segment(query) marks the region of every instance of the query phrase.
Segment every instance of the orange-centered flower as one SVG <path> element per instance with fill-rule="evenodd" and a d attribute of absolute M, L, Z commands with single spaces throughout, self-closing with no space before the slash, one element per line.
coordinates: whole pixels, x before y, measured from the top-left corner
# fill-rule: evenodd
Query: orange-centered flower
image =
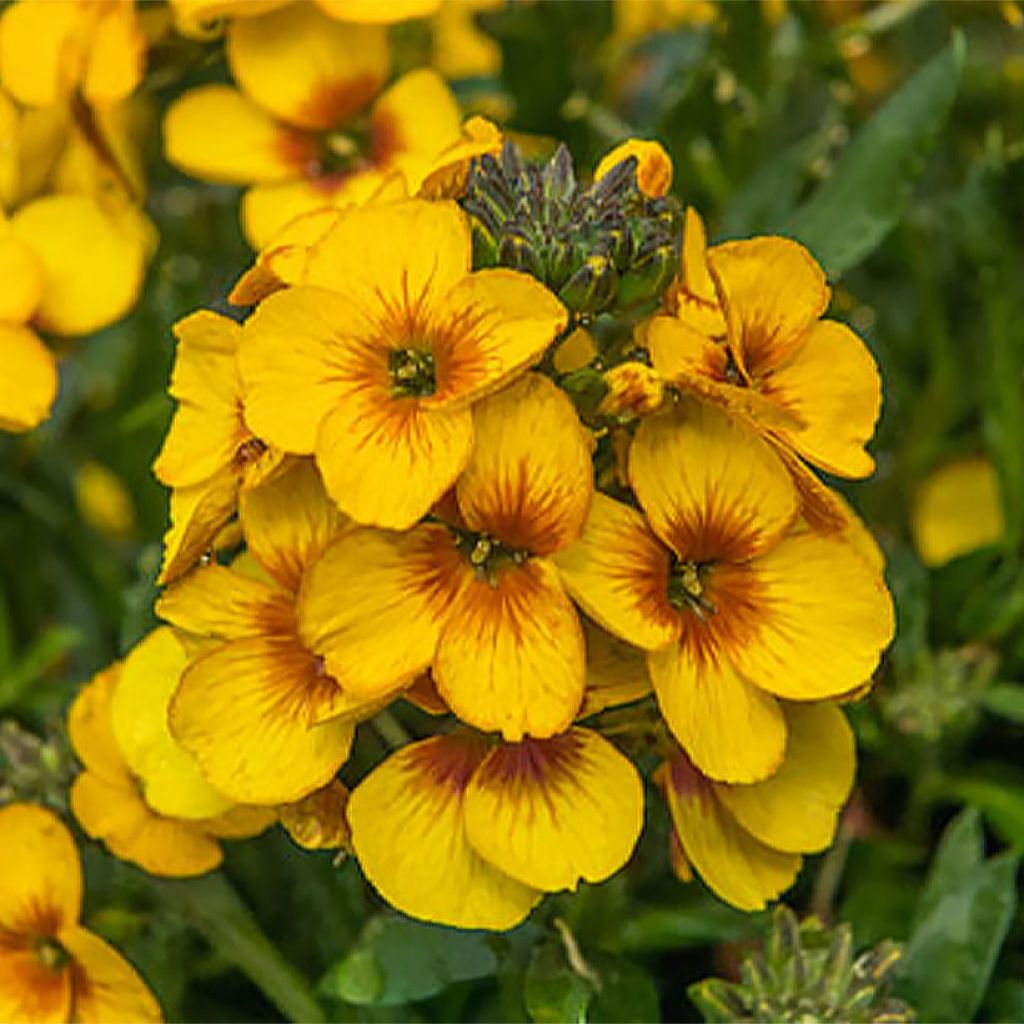
<path fill-rule="evenodd" d="M 311 570 L 300 599 L 300 620 L 315 623 L 326 668 L 350 692 L 371 700 L 395 691 L 430 666 L 439 693 L 458 717 L 484 731 L 500 730 L 507 740 L 551 736 L 566 729 L 577 715 L 584 693 L 584 642 L 578 618 L 561 585 L 551 558 L 578 538 L 591 498 L 592 474 L 588 443 L 569 399 L 546 378 L 531 373 L 510 388 L 479 403 L 472 412 L 477 446 L 455 489 L 456 510 L 443 522 L 422 524 L 406 534 L 357 528 L 342 536 Z"/>
<path fill-rule="evenodd" d="M 703 774 L 722 781 L 751 782 L 768 777 L 783 760 L 787 725 L 776 697 L 810 701 L 846 693 L 869 678 L 893 632 L 892 604 L 876 567 L 841 535 L 820 535 L 793 527 L 799 500 L 786 469 L 771 448 L 750 427 L 709 404 L 685 398 L 677 406 L 646 418 L 639 427 L 629 458 L 629 479 L 643 512 L 596 493 L 580 542 L 556 558 L 564 583 L 583 609 L 611 632 L 648 651 L 648 663 L 660 709 L 677 739 Z"/>
<path fill-rule="evenodd" d="M 376 768 L 352 792 L 348 807 L 353 849 L 365 874 L 385 899 L 410 916 L 458 927 L 508 929 L 522 921 L 544 893 L 576 888 L 580 880 L 602 882 L 628 860 L 642 827 L 643 788 L 634 766 L 608 741 L 589 729 L 574 728 L 550 739 L 498 744 L 464 730 L 405 746 Z"/>
<path fill-rule="evenodd" d="M 113 1021 L 161 1021 L 159 1005 L 133 967 L 103 940 L 79 925 L 82 897 L 82 870 L 71 834 L 55 814 L 35 804 L 12 804 L 0 810 L 0 1019 L 18 1024 L 64 1024 L 71 1021 L 92 1024 Z"/>
<path fill-rule="evenodd" d="M 474 442 L 472 402 L 504 385 L 538 358 L 566 323 L 566 310 L 541 284 L 523 273 L 500 269 L 471 273 L 471 242 L 465 218 L 454 204 L 413 200 L 345 211 L 306 262 L 305 285 L 284 288 L 267 297 L 245 325 L 246 337 L 239 356 L 246 396 L 246 420 L 257 435 L 288 452 L 314 454 L 329 494 L 356 522 L 396 529 L 413 526 L 455 481 L 468 463 Z"/>

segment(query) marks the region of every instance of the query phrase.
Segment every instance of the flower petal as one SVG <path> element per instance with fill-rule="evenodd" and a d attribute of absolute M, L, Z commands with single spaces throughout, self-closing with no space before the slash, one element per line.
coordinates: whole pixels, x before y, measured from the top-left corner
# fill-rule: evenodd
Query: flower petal
<path fill-rule="evenodd" d="M 389 903 L 412 917 L 460 928 L 509 929 L 525 919 L 541 894 L 504 874 L 477 854 L 468 841 L 465 828 L 464 794 L 471 775 L 486 754 L 486 747 L 473 737 L 458 733 L 433 738 L 403 747 L 375 769 L 352 791 L 348 806 L 353 848 L 366 877 Z"/>
<path fill-rule="evenodd" d="M 733 782 L 752 782 L 766 778 L 776 771 L 783 759 L 786 742 L 786 724 L 778 702 L 745 680 L 724 657 L 715 660 L 695 654 L 688 645 L 679 644 L 648 655 L 648 663 L 659 707 L 672 733 L 702 773 L 714 779 Z"/>
<path fill-rule="evenodd" d="M 185 672 L 170 709 L 171 734 L 197 759 L 207 779 L 221 792 L 240 803 L 269 804 L 293 802 L 328 783 L 347 758 L 354 730 L 348 720 L 334 719 L 312 725 L 322 704 L 333 704 L 337 697 L 337 684 L 319 671 L 315 658 L 297 645 L 262 637 L 228 642 L 195 660 Z"/>
<path fill-rule="evenodd" d="M 534 888 L 550 892 L 576 888 L 580 881 L 601 882 L 619 870 L 628 860 L 639 837 L 643 821 L 643 787 L 635 768 L 613 745 L 592 730 L 573 728 L 568 733 L 545 740 L 532 740 L 496 746 L 474 772 L 464 795 L 466 837 L 478 854 L 506 874 Z"/>
<path fill-rule="evenodd" d="M 679 615 L 668 602 L 670 553 L 656 538 L 639 512 L 597 491 L 593 497 L 581 540 L 554 558 L 567 590 L 584 611 L 612 633 L 639 647 L 650 650 L 661 648 L 677 639 L 680 632 Z"/>
<path fill-rule="evenodd" d="M 72 974 L 68 969 L 54 970 L 44 964 L 29 940 L 0 946 L 0 1019 L 12 1022 L 30 1022 L 34 1024 L 65 1024 L 70 1019 Z"/>
<path fill-rule="evenodd" d="M 459 718 L 483 731 L 500 731 L 506 740 L 519 741 L 525 736 L 547 738 L 565 730 L 575 718 L 581 706 L 585 682 L 585 652 L 578 617 L 561 586 L 554 567 L 543 558 L 532 558 L 523 564 L 498 568 L 494 582 L 466 570 L 462 587 L 442 632 L 433 669 L 438 691 Z"/>
<path fill-rule="evenodd" d="M 0 848 L 0 931 L 26 935 L 55 935 L 60 928 L 72 926 L 79 917 L 82 895 L 82 876 L 78 853 L 71 835 L 63 823 L 54 813 L 35 804 L 15 803 L 0 808 L 0 835 L 4 836 Z"/>
<path fill-rule="evenodd" d="M 808 251 L 796 242 L 782 237 L 768 236 L 722 244 L 711 248 L 707 253 L 709 268 L 716 282 L 720 300 L 726 314 L 729 342 L 737 359 L 750 377 L 755 380 L 785 362 L 801 344 L 804 333 L 827 309 L 831 297 L 824 273 Z"/>
<path fill-rule="evenodd" d="M 6 7 L 0 20 L 0 84 L 19 102 L 28 106 L 52 107 L 67 97 L 77 82 L 82 66 L 83 9 L 75 0 L 55 0 L 49 3 L 19 2 Z"/>
<path fill-rule="evenodd" d="M 430 664 L 463 571 L 463 560 L 446 529 L 425 524 L 404 535 L 369 529 L 352 529 L 331 545 L 305 576 L 299 602 L 300 629 L 308 647 L 324 657 L 327 670 L 349 693 L 369 700 L 387 696 L 407 685 Z"/>
<path fill-rule="evenodd" d="M 782 853 L 762 844 L 740 827 L 718 800 L 711 786 L 682 755 L 664 764 L 658 774 L 670 811 L 675 832 L 687 861 L 716 895 L 741 910 L 753 911 L 763 909 L 767 901 L 775 899 L 794 882 L 802 860 L 798 855 Z"/>
<path fill-rule="evenodd" d="M 285 181 L 299 176 L 316 153 L 311 140 L 297 132 L 277 123 L 259 107 L 236 89 L 228 85 L 211 84 L 189 90 L 172 102 L 167 111 L 163 124 L 164 145 L 167 158 L 173 165 L 199 178 L 229 184 Z"/>
<path fill-rule="evenodd" d="M 6 284 L 0 296 L 0 321 L 12 326 L 27 322 L 41 299 L 43 284 L 43 271 L 31 249 L 9 229 L 5 218 L 0 212 L 0 275 Z M 17 145 L 0 135 L 0 145 Z M 0 92 L 0 105 L 6 99 Z"/>
<path fill-rule="evenodd" d="M 326 16 L 314 3 L 298 3 L 252 18 L 235 19 L 228 25 L 227 56 L 234 79 L 253 101 L 279 119 L 302 128 L 324 131 L 341 128 L 361 111 L 377 93 L 389 74 L 390 57 L 386 30 L 372 26 L 342 25 Z"/>
<path fill-rule="evenodd" d="M 82 195 L 52 195 L 31 201 L 16 212 L 10 223 L 17 236 L 32 249 L 43 269 L 44 291 L 33 321 L 45 330 L 59 335 L 82 335 L 91 333 L 121 318 L 136 302 L 141 288 L 147 257 L 146 246 L 138 234 L 106 215 L 94 199 Z"/>
<path fill-rule="evenodd" d="M 798 430 L 781 430 L 780 435 L 805 458 L 829 472 L 846 477 L 858 478 L 870 475 L 875 463 L 863 447 L 873 434 L 881 404 L 881 383 L 877 367 L 869 350 L 851 329 L 835 321 L 825 320 L 815 324 L 805 333 L 803 342 L 787 362 L 773 371 L 762 383 L 762 393 L 795 413 L 805 424 Z"/>
<path fill-rule="evenodd" d="M 81 92 L 90 103 L 99 106 L 116 104 L 130 96 L 142 79 L 145 60 L 146 38 L 136 16 L 134 5 L 114 4 L 103 9 L 97 23 L 85 64 Z"/>
<path fill-rule="evenodd" d="M 147 804 L 155 811 L 163 815 L 192 819 L 211 817 L 229 809 L 233 803 L 208 784 L 195 761 L 171 736 L 167 722 L 168 706 L 188 662 L 186 650 L 170 628 L 160 627 L 148 634 L 126 657 L 111 699 L 110 712 L 113 733 L 131 771 L 140 781 Z"/>
<path fill-rule="evenodd" d="M 725 559 L 744 560 L 774 544 L 798 514 L 798 498 L 788 472 L 770 446 L 745 425 L 710 404 L 685 399 L 669 410 L 643 419 L 630 450 L 629 479 L 653 529 L 682 559 L 703 562 Z"/>
<path fill-rule="evenodd" d="M 587 661 L 587 681 L 584 701 L 579 717 L 584 718 L 610 707 L 632 703 L 648 695 L 652 686 L 644 655 L 641 650 L 612 635 L 588 619 L 583 619 Z"/>
<path fill-rule="evenodd" d="M 671 187 L 673 175 L 673 165 L 670 157 L 659 142 L 639 139 L 630 139 L 621 143 L 603 157 L 594 171 L 594 182 L 597 182 L 621 162 L 631 157 L 635 157 L 637 161 L 636 178 L 640 190 L 649 197 L 660 197 L 665 195 Z"/>
<path fill-rule="evenodd" d="M 33 429 L 47 418 L 57 394 L 58 379 L 55 359 L 51 352 L 30 328 L 13 324 L 0 322 L 0 355 L 4 368 L 0 381 L 0 430 L 19 432 Z"/>
<path fill-rule="evenodd" d="M 588 439 L 567 396 L 547 378 L 530 373 L 515 384 L 474 407 L 474 452 L 455 489 L 460 510 L 469 529 L 489 534 L 511 548 L 543 555 L 560 551 L 579 538 L 594 486 Z"/>
<path fill-rule="evenodd" d="M 88 770 L 113 783 L 133 784 L 132 776 L 113 732 L 110 709 L 113 694 L 121 673 L 122 662 L 115 662 L 106 669 L 96 674 L 77 694 L 68 712 L 67 725 L 71 745 L 78 759 Z"/>
<path fill-rule="evenodd" d="M 193 568 L 212 550 L 218 533 L 236 511 L 239 482 L 238 475 L 229 468 L 204 481 L 191 487 L 173 489 L 169 500 L 171 524 L 163 539 L 164 551 L 161 571 L 156 582 L 162 585 L 172 583 Z"/>
<path fill-rule="evenodd" d="M 279 809 L 281 824 L 295 843 L 306 849 L 350 849 L 350 830 L 345 816 L 349 792 L 342 783 L 336 780 L 295 803 L 284 805 Z"/>
<path fill-rule="evenodd" d="M 159 1005 L 143 980 L 129 962 L 103 940 L 86 929 L 77 927 L 60 933 L 60 942 L 74 960 L 74 979 L 71 1019 L 82 1024 L 137 1024 L 141 1022 L 158 1022 L 163 1019 Z"/>
<path fill-rule="evenodd" d="M 391 24 L 417 18 L 427 17 L 437 11 L 441 0 L 391 0 L 386 4 L 382 4 L 377 0 L 317 0 L 319 7 L 333 18 L 352 23 Z"/>
<path fill-rule="evenodd" d="M 729 650 L 739 672 L 768 693 L 795 700 L 821 699 L 840 695 L 862 684 L 876 669 L 882 652 L 892 639 L 894 624 L 892 601 L 881 578 L 853 545 L 836 535 L 824 536 L 808 532 L 791 535 L 771 551 L 759 556 L 749 567 L 757 590 L 757 624 L 742 642 Z"/>
<path fill-rule="evenodd" d="M 304 572 L 346 525 L 344 518 L 327 496 L 312 460 L 296 460 L 286 471 L 261 486 L 244 490 L 240 499 L 240 513 L 248 550 L 265 570 L 286 590 L 297 593 Z"/>
<path fill-rule="evenodd" d="M 832 841 L 838 815 L 853 786 L 855 767 L 854 736 L 841 710 L 830 703 L 814 704 L 789 704 L 784 707 L 788 733 L 785 758 L 777 773 L 764 781 L 748 785 L 714 785 L 717 797 L 742 827 L 758 840 L 777 850 L 793 853 L 814 853 L 825 849 Z"/>

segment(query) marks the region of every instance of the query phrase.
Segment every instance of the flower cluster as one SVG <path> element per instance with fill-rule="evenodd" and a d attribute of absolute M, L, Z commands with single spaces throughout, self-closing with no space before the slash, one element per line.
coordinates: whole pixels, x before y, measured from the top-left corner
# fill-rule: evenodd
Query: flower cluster
<path fill-rule="evenodd" d="M 303 181 L 257 185 L 304 196 L 297 217 L 278 229 L 231 295 L 253 311 L 239 320 L 203 310 L 180 321 L 171 393 L 180 403 L 154 470 L 172 493 L 157 613 L 168 623 L 82 693 L 72 713 L 72 737 L 86 768 L 72 792 L 76 816 L 115 853 L 163 873 L 201 872 L 220 858 L 216 838 L 256 831 L 278 817 L 303 844 L 345 846 L 384 899 L 411 916 L 461 927 L 508 929 L 546 894 L 609 878 L 628 861 L 643 826 L 645 791 L 641 764 L 665 798 L 673 825 L 672 863 L 683 880 L 696 873 L 725 901 L 755 910 L 792 884 L 804 854 L 826 848 L 854 778 L 854 742 L 840 705 L 865 689 L 894 630 L 878 547 L 849 507 L 813 471 L 863 477 L 881 393 L 871 354 L 848 327 L 825 318 L 830 292 L 816 261 L 795 241 L 771 236 L 707 247 L 700 217 L 668 195 L 673 166 L 657 143 L 625 142 L 580 183 L 564 148 L 545 165 L 531 162 L 477 119 L 395 193 L 375 186 L 342 204 Z M 267 111 L 323 141 L 363 109 L 369 125 L 406 85 L 371 101 L 387 70 L 383 58 L 329 118 L 299 123 L 294 108 Z M 230 22 L 233 70 L 252 98 L 221 88 L 214 101 L 253 106 L 251 18 Z M 357 727 L 374 721 L 396 749 L 359 779 L 346 767 Z M 401 699 L 427 712 L 408 738 L 388 707 Z M 168 121 L 172 138 L 189 121 L 188 104 L 214 102 L 209 91 L 184 99 Z M 328 17 L 310 5 L 275 12 L 303 23 Z M 185 863 L 164 861 L 172 832 Z"/>

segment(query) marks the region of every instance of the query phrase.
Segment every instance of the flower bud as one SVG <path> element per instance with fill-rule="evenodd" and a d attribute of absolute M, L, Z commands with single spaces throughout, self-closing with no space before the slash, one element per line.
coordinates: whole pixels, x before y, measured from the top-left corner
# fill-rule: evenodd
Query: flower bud
<path fill-rule="evenodd" d="M 614 295 L 618 276 L 610 259 L 606 256 L 599 254 L 592 254 L 559 291 L 559 298 L 571 309 L 577 312 L 591 313 L 598 312 L 606 306 Z"/>

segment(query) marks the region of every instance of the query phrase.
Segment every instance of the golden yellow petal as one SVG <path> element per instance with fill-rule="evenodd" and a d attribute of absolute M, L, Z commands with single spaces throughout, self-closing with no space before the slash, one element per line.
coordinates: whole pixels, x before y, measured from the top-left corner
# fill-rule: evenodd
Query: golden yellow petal
<path fill-rule="evenodd" d="M 169 704 L 188 661 L 186 650 L 169 627 L 159 627 L 147 635 L 125 658 L 110 704 L 110 713 L 113 733 L 131 771 L 139 779 L 146 803 L 159 814 L 190 819 L 206 818 L 225 812 L 233 803 L 207 784 L 195 760 L 171 737 L 167 720 Z"/>
<path fill-rule="evenodd" d="M 121 672 L 122 662 L 114 662 L 111 666 L 95 675 L 77 694 L 68 712 L 67 726 L 70 741 L 76 756 L 87 769 L 110 782 L 127 786 L 133 784 L 132 776 L 113 732 L 110 709 L 111 701 Z"/>
<path fill-rule="evenodd" d="M 43 963 L 28 937 L 8 945 L 0 951 L 0 1019 L 18 1024 L 65 1024 L 70 1019 L 72 975 L 68 969 L 55 971 Z"/>
<path fill-rule="evenodd" d="M 281 824 L 295 843 L 306 849 L 347 849 L 350 845 L 350 832 L 345 815 L 349 792 L 343 784 L 336 780 L 299 801 L 279 808 Z"/>
<path fill-rule="evenodd" d="M 144 33 L 137 20 L 134 4 L 116 3 L 104 8 L 97 21 L 85 64 L 82 82 L 82 93 L 89 102 L 98 106 L 111 105 L 126 99 L 136 88 L 143 76 L 146 42 Z"/>
<path fill-rule="evenodd" d="M 671 408 L 643 419 L 630 450 L 629 479 L 655 533 L 665 541 L 681 559 L 699 563 L 727 558 L 741 561 L 775 544 L 799 512 L 797 494 L 786 468 L 768 444 L 746 425 L 710 404 L 684 398 Z"/>
<path fill-rule="evenodd" d="M 429 199 L 458 199 L 464 194 L 471 162 L 475 158 L 485 154 L 498 155 L 503 141 L 501 130 L 491 122 L 481 116 L 472 116 L 463 123 L 459 139 L 443 149 L 432 163 L 419 189 L 418 196 Z M 448 3 L 443 5 L 442 12 L 467 9 L 470 5 L 466 3 Z M 434 35 L 435 54 L 439 45 L 443 45 L 443 30 L 436 24 Z M 447 78 L 454 77 L 435 62 L 435 67 Z"/>
<path fill-rule="evenodd" d="M 42 296 L 43 282 L 43 271 L 31 249 L 9 229 L 7 222 L 0 212 L 0 276 L 6 283 L 0 298 L 0 321 L 12 325 L 23 324 L 30 319 Z M 0 134 L 0 146 L 6 142 Z"/>
<path fill-rule="evenodd" d="M 766 778 L 776 771 L 783 759 L 786 742 L 786 723 L 778 702 L 742 677 L 726 658 L 695 654 L 688 645 L 679 644 L 648 655 L 648 663 L 659 707 L 671 731 L 700 771 L 713 779 L 734 782 L 751 782 Z"/>
<path fill-rule="evenodd" d="M 665 195 L 671 187 L 673 175 L 673 167 L 671 159 L 661 144 L 655 141 L 636 139 L 629 139 L 614 148 L 602 158 L 594 172 L 594 181 L 597 182 L 622 161 L 634 156 L 637 161 L 636 177 L 638 186 L 642 192 L 651 197 L 660 197 Z"/>
<path fill-rule="evenodd" d="M 580 881 L 601 882 L 619 870 L 627 862 L 639 837 L 643 821 L 643 786 L 634 766 L 613 745 L 592 730 L 574 728 L 559 737 L 496 746 L 473 773 L 464 796 L 465 832 L 474 850 L 502 872 L 534 888 L 550 892 L 576 888 Z"/>
<path fill-rule="evenodd" d="M 192 487 L 172 489 L 169 502 L 171 524 L 164 537 L 164 555 L 160 574 L 157 581 L 160 585 L 172 583 L 197 565 L 214 547 L 217 535 L 236 511 L 239 482 L 238 475 L 230 468 Z"/>
<path fill-rule="evenodd" d="M 147 260 L 147 247 L 136 232 L 106 214 L 94 199 L 80 195 L 54 195 L 31 201 L 16 212 L 10 223 L 18 237 L 30 247 L 42 266 L 44 281 L 43 295 L 33 321 L 48 332 L 64 335 L 88 334 L 117 320 L 130 310 L 138 299 Z"/>
<path fill-rule="evenodd" d="M 725 339 L 726 325 L 714 281 L 708 269 L 706 233 L 703 221 L 700 216 L 692 207 L 687 207 L 685 215 L 680 271 L 678 278 L 668 288 L 665 298 L 666 308 L 684 324 L 711 339 Z"/>
<path fill-rule="evenodd" d="M 142 1022 L 158 1022 L 163 1020 L 159 1005 L 141 977 L 126 959 L 100 938 L 84 928 L 77 927 L 61 931 L 59 941 L 74 960 L 73 970 L 75 978 L 70 1019 L 81 1024 L 138 1024 Z"/>
<path fill-rule="evenodd" d="M 77 920 L 80 912 L 82 893 L 82 876 L 77 849 L 69 831 L 54 813 L 36 804 L 13 803 L 0 808 L 0 835 L 4 836 L 0 848 L 0 931 L 26 935 L 54 935 L 61 927 L 71 927 Z"/>
<path fill-rule="evenodd" d="M 0 430 L 19 432 L 33 429 L 47 418 L 57 394 L 58 380 L 55 358 L 47 347 L 29 327 L 0 322 L 0 357 L 4 368 L 0 380 Z"/>
<path fill-rule="evenodd" d="M 377 0 L 316 0 L 320 8 L 332 17 L 344 21 L 355 23 L 380 24 L 391 24 L 413 19 L 426 17 L 434 13 L 440 4 L 440 0 L 390 0 L 386 3 L 382 3 Z"/>
<path fill-rule="evenodd" d="M 228 642 L 195 660 L 186 671 L 170 707 L 171 734 L 197 759 L 208 782 L 229 797 L 241 803 L 267 805 L 294 802 L 329 782 L 347 759 L 354 728 L 347 720 L 331 719 L 314 725 L 320 706 L 336 700 L 338 685 L 320 671 L 315 658 L 296 644 L 268 638 L 253 638 Z"/>
<path fill-rule="evenodd" d="M 716 283 L 720 301 L 725 311 L 730 345 L 743 369 L 755 380 L 784 363 L 800 345 L 804 334 L 827 309 L 831 294 L 823 272 L 806 248 L 789 239 L 772 235 L 717 245 L 707 252 L 709 268 Z"/>
<path fill-rule="evenodd" d="M 643 649 L 654 650 L 665 646 L 680 637 L 679 613 L 667 602 L 671 553 L 654 536 L 641 513 L 599 492 L 594 495 L 581 539 L 554 559 L 567 590 L 584 611 L 612 633 Z"/>
<path fill-rule="evenodd" d="M 253 101 L 280 120 L 307 129 L 325 131 L 342 128 L 372 100 L 388 76 L 390 59 L 386 30 L 370 26 L 341 25 L 324 14 L 314 3 L 295 3 L 257 17 L 232 20 L 227 31 L 227 56 L 234 79 Z"/>
<path fill-rule="evenodd" d="M 352 791 L 348 806 L 353 848 L 366 877 L 389 903 L 412 917 L 460 928 L 510 929 L 525 918 L 541 895 L 495 868 L 477 854 L 466 836 L 464 803 L 466 786 L 487 750 L 478 740 L 460 733 L 436 737 L 403 747 L 375 769 Z"/>
<path fill-rule="evenodd" d="M 72 0 L 54 0 L 45 4 L 22 0 L 6 7 L 0 19 L 0 85 L 18 101 L 29 106 L 47 107 L 56 105 L 69 95 L 82 71 L 87 20 L 81 5 Z"/>
<path fill-rule="evenodd" d="M 385 697 L 407 686 L 433 659 L 441 629 L 450 612 L 452 600 L 464 570 L 463 561 L 446 529 L 426 524 L 404 534 L 367 529 L 353 529 L 340 536 L 308 572 L 302 586 L 298 609 L 301 634 L 309 648 L 324 657 L 327 670 L 348 693 L 369 700 Z"/>
<path fill-rule="evenodd" d="M 832 841 L 838 815 L 853 786 L 855 767 L 855 747 L 853 734 L 841 710 L 831 703 L 814 704 L 786 704 L 783 708 L 787 725 L 786 757 L 777 772 L 763 781 L 747 785 L 714 784 L 715 794 L 743 829 L 763 843 L 777 850 L 792 853 L 814 853 L 825 849 Z"/>
<path fill-rule="evenodd" d="M 582 632 L 576 613 L 563 590 L 553 565 L 544 558 L 532 558 L 523 564 L 498 568 L 493 582 L 468 571 L 443 629 L 432 671 L 440 694 L 459 718 L 483 731 L 500 731 L 506 740 L 517 741 L 526 736 L 547 738 L 565 730 L 575 718 L 582 703 L 585 681 L 585 655 Z"/>
<path fill-rule="evenodd" d="M 911 528 L 915 546 L 924 565 L 937 567 L 963 554 L 999 541 L 1005 533 L 1005 518 L 998 475 L 990 460 L 983 456 L 974 456 L 948 463 L 933 472 L 917 490 L 911 517 Z"/>
<path fill-rule="evenodd" d="M 804 424 L 799 430 L 779 430 L 781 437 L 806 459 L 829 472 L 844 477 L 860 478 L 871 475 L 875 462 L 863 447 L 872 436 L 881 406 L 881 382 L 876 364 L 869 350 L 850 328 L 835 321 L 824 320 L 815 324 L 805 333 L 803 341 L 791 357 L 763 380 L 760 391 L 800 417 Z"/>
<path fill-rule="evenodd" d="M 580 424 L 570 399 L 548 379 L 537 374 L 527 374 L 518 382 L 475 405 L 473 416 L 475 442 L 473 454 L 455 489 L 459 507 L 469 529 L 488 534 L 509 548 L 544 555 L 562 550 L 579 538 L 594 488 L 589 439 Z"/>
<path fill-rule="evenodd" d="M 854 547 L 839 535 L 824 536 L 806 532 L 787 537 L 775 548 L 759 556 L 750 565 L 756 597 L 756 625 L 744 636 L 744 642 L 730 645 L 729 656 L 746 679 L 770 693 L 794 700 L 824 699 L 848 692 L 869 679 L 894 633 L 893 603 L 880 576 Z"/>
<path fill-rule="evenodd" d="M 609 633 L 589 619 L 582 619 L 585 638 L 587 682 L 584 700 L 579 717 L 584 718 L 607 708 L 634 702 L 648 695 L 652 686 L 643 651 Z"/>
<path fill-rule="evenodd" d="M 782 853 L 760 843 L 739 826 L 717 799 L 711 786 L 682 755 L 664 764 L 658 772 L 670 811 L 674 829 L 688 863 L 716 895 L 737 908 L 749 911 L 759 910 L 793 884 L 802 860 L 798 855 Z"/>

